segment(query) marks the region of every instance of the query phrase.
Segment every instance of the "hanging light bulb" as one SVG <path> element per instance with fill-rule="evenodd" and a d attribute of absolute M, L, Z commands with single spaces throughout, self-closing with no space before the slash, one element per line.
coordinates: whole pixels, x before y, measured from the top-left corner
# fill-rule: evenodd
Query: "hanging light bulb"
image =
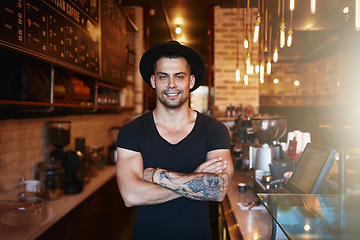
<path fill-rule="evenodd" d="M 292 36 L 293 32 L 291 28 L 290 28 L 288 32 L 287 45 L 287 47 L 290 47 L 292 43 Z"/>
<path fill-rule="evenodd" d="M 248 85 L 249 80 L 248 79 L 248 75 L 244 75 L 244 85 Z"/>
<path fill-rule="evenodd" d="M 278 60 L 278 49 L 279 48 L 275 47 L 273 57 L 273 61 L 276 63 Z"/>
<path fill-rule="evenodd" d="M 248 56 L 246 62 L 246 74 L 250 74 L 251 63 L 249 55 Z"/>
<path fill-rule="evenodd" d="M 264 83 L 264 63 L 261 63 L 260 68 L 260 83 Z"/>
<path fill-rule="evenodd" d="M 236 81 L 239 82 L 240 80 L 240 69 L 237 69 L 235 73 L 236 77 Z"/>
<path fill-rule="evenodd" d="M 180 34 L 182 31 L 181 27 L 179 26 L 177 26 L 175 30 L 176 34 Z"/>
<path fill-rule="evenodd" d="M 248 49 L 249 45 L 248 40 L 249 39 L 245 38 L 244 43 L 244 48 L 247 49 Z"/>
<path fill-rule="evenodd" d="M 290 0 L 290 4 L 289 5 L 290 11 L 293 11 L 295 6 L 295 0 Z"/>
<path fill-rule="evenodd" d="M 285 22 L 283 21 L 282 21 L 280 27 L 280 48 L 283 48 L 285 45 L 285 28 L 286 30 L 285 26 Z"/>
<path fill-rule="evenodd" d="M 311 0 L 310 3 L 310 10 L 311 14 L 315 14 L 316 10 L 316 0 Z"/>
<path fill-rule="evenodd" d="M 356 31 L 360 31 L 360 4 L 359 0 L 355 0 L 355 27 Z"/>
<path fill-rule="evenodd" d="M 258 42 L 260 27 L 261 22 L 261 18 L 259 14 L 258 15 L 256 19 L 256 23 L 254 33 L 253 42 L 256 43 Z"/>
<path fill-rule="evenodd" d="M 267 63 L 266 71 L 268 75 L 271 74 L 271 60 L 269 59 Z"/>

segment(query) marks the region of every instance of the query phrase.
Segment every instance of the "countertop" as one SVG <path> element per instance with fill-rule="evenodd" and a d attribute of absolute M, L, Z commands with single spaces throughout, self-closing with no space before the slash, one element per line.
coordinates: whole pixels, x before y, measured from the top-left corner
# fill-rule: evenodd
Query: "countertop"
<path fill-rule="evenodd" d="M 257 207 L 250 210 L 248 208 L 242 209 L 238 206 L 238 204 L 251 202 L 260 200 L 259 199 L 253 189 L 253 178 L 251 178 L 251 172 L 235 171 L 228 190 L 226 198 L 222 204 L 224 210 L 224 214 L 227 222 L 227 226 L 230 237 L 231 240 L 242 239 L 270 239 L 272 230 L 272 218 L 271 216 L 263 205 Z M 247 184 L 248 188 L 246 192 L 242 193 L 239 193 L 238 184 L 242 182 Z M 233 218 L 233 221 L 230 219 Z"/>
<path fill-rule="evenodd" d="M 115 176 L 115 166 L 106 166 L 99 170 L 96 176 L 92 177 L 90 181 L 85 185 L 83 190 L 81 193 L 74 195 L 66 195 L 56 200 L 50 201 L 45 201 L 47 214 L 44 221 L 38 224 L 30 225 L 26 226 L 16 227 L 8 226 L 0 222 L 0 231 L 1 239 L 14 239 L 29 240 L 37 238 L 39 236 L 73 209 L 100 188 L 108 181 Z"/>

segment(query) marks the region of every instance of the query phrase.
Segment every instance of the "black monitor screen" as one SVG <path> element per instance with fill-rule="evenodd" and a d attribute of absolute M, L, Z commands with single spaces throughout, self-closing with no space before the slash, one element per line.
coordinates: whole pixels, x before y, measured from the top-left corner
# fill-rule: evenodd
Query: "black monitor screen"
<path fill-rule="evenodd" d="M 298 189 L 303 193 L 317 193 L 323 182 L 327 177 L 333 162 L 333 158 L 336 151 L 330 147 L 313 144 L 309 143 L 302 154 L 299 164 L 292 177 L 290 181 L 291 185 L 292 185 Z"/>

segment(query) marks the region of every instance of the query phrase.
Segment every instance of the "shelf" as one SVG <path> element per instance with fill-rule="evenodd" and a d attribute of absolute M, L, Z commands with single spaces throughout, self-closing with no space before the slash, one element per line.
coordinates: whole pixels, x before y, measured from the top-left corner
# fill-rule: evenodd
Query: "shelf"
<path fill-rule="evenodd" d="M 132 109 L 130 108 L 126 108 L 116 105 L 100 105 L 84 104 L 78 103 L 80 104 L 58 103 L 39 102 L 29 101 L 18 101 L 4 100 L 0 100 L 0 104 L 3 105 L 13 105 L 28 106 L 32 106 L 37 107 L 35 106 L 44 107 L 60 107 L 73 108 L 92 109 L 112 109 L 119 110 L 128 109 Z"/>

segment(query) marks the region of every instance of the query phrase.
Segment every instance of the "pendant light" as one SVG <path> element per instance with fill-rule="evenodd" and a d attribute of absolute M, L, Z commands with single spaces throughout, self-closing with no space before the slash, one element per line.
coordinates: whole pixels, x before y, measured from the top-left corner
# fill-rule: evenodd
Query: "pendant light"
<path fill-rule="evenodd" d="M 283 48 L 285 45 L 285 30 L 286 30 L 284 18 L 284 0 L 282 0 L 282 19 L 280 25 L 280 48 Z"/>
<path fill-rule="evenodd" d="M 355 0 L 355 27 L 356 31 L 360 31 L 360 2 L 359 0 Z"/>
<path fill-rule="evenodd" d="M 237 43 L 236 60 L 236 65 L 235 78 L 237 82 L 239 82 L 241 77 L 240 75 L 239 58 L 239 46 L 240 30 L 240 25 L 239 6 L 239 1 L 241 0 L 238 0 L 237 3 Z"/>
<path fill-rule="evenodd" d="M 310 0 L 310 10 L 311 14 L 315 14 L 316 10 L 316 0 Z"/>
<path fill-rule="evenodd" d="M 290 47 L 292 44 L 292 36 L 293 32 L 292 29 L 292 25 L 293 13 L 295 5 L 295 0 L 290 0 L 290 27 L 288 33 L 287 43 L 287 47 Z"/>

